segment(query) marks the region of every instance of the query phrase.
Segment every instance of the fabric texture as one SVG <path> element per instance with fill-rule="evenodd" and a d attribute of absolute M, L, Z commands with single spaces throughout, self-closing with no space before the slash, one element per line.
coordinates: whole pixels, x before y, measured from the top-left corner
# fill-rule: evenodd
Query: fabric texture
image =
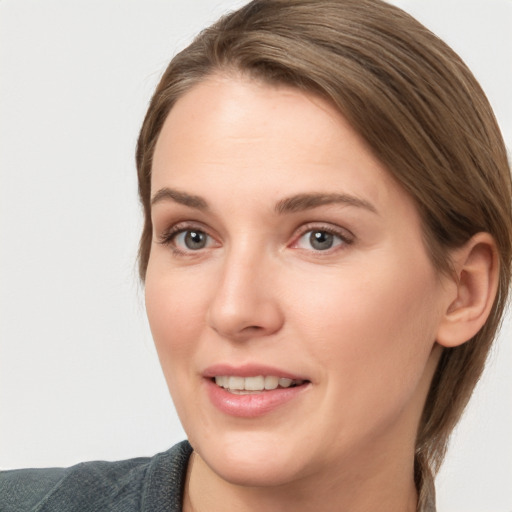
<path fill-rule="evenodd" d="M 69 468 L 31 469 L 13 470 L 0 472 L 0 512 L 181 512 L 187 468 L 192 449 L 188 441 L 183 441 L 170 449 L 153 457 L 139 458 L 115 462 L 98 461 L 82 463 Z"/>

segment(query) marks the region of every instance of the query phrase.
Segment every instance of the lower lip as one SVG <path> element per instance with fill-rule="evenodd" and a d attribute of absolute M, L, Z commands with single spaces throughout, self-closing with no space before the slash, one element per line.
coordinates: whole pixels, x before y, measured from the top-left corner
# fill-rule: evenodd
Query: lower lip
<path fill-rule="evenodd" d="M 305 384 L 288 388 L 278 388 L 274 390 L 264 391 L 257 393 L 240 395 L 231 393 L 218 385 L 210 379 L 206 379 L 207 393 L 212 403 L 222 412 L 231 416 L 250 418 L 264 415 L 272 411 L 298 397 L 309 387 L 309 384 Z"/>

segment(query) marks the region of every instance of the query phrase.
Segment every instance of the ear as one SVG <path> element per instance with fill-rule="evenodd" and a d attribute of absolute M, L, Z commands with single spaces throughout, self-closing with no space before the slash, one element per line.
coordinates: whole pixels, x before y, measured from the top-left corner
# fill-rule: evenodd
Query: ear
<path fill-rule="evenodd" d="M 451 255 L 453 264 L 454 272 L 448 288 L 452 291 L 438 329 L 437 342 L 444 347 L 455 347 L 471 339 L 484 325 L 489 315 L 497 292 L 499 271 L 498 253 L 494 239 L 490 234 L 481 232 L 475 235 L 463 246 L 455 250 Z"/>

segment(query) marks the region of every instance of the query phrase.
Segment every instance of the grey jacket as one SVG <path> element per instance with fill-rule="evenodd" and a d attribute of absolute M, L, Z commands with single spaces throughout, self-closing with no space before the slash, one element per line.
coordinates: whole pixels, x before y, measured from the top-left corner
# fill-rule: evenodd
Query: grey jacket
<path fill-rule="evenodd" d="M 98 461 L 82 463 L 69 468 L 33 469 L 12 470 L 0 472 L 0 512 L 182 512 L 183 491 L 188 462 L 192 449 L 187 441 L 183 441 L 167 451 L 150 458 L 138 458 L 115 462 Z"/>

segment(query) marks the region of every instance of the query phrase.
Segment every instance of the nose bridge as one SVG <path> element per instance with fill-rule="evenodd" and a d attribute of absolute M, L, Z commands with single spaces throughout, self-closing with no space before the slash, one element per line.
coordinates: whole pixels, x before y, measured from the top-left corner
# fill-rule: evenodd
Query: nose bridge
<path fill-rule="evenodd" d="M 280 328 L 283 320 L 281 310 L 272 286 L 272 282 L 277 270 L 274 260 L 262 244 L 256 243 L 247 236 L 227 248 L 222 266 L 219 270 L 217 289 L 210 305 L 209 314 L 209 324 L 214 330 L 223 336 L 230 338 L 246 338 L 252 335 L 262 336 L 274 333 Z"/>

